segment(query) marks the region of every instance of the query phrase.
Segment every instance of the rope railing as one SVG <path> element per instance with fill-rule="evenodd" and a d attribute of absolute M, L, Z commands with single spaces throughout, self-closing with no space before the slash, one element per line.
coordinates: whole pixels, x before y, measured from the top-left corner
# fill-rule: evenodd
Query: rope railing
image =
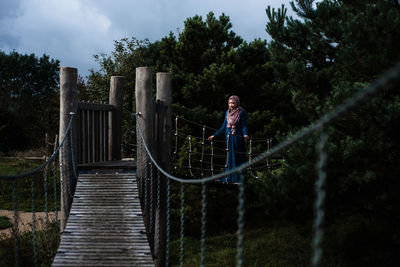
<path fill-rule="evenodd" d="M 51 162 L 53 161 L 58 154 L 59 151 L 61 147 L 62 147 L 68 136 L 71 128 L 72 127 L 73 115 L 71 114 L 72 115 L 69 123 L 63 138 L 61 142 L 54 153 L 48 158 L 46 162 L 37 167 L 30 171 L 24 173 L 12 175 L 0 175 L 0 179 L 15 179 L 22 178 L 28 176 L 29 176 L 38 172 L 45 167 Z"/>
<path fill-rule="evenodd" d="M 213 131 L 214 134 L 217 130 L 218 131 L 220 130 L 203 124 L 201 124 L 197 122 L 187 119 L 181 116 L 175 114 L 176 122 L 179 118 L 180 119 L 186 122 L 201 127 L 204 132 L 206 128 Z M 268 138 L 253 138 L 254 142 L 267 142 L 268 140 Z M 225 142 L 222 140 L 215 140 L 218 142 Z M 222 131 L 220 132 L 225 134 L 228 132 Z M 238 135 L 236 136 L 242 137 L 244 137 L 240 135 Z M 200 137 L 196 137 L 200 139 L 202 138 Z"/>
<path fill-rule="evenodd" d="M 292 145 L 316 133 L 320 136 L 320 141 L 318 145 L 318 156 L 316 164 L 317 174 L 317 179 L 315 183 L 313 238 L 312 242 L 313 246 L 311 262 L 314 267 L 321 266 L 322 252 L 322 242 L 324 231 L 323 227 L 324 213 L 324 204 L 326 192 L 326 176 L 327 150 L 326 145 L 328 138 L 325 129 L 345 113 L 349 112 L 368 100 L 385 87 L 399 82 L 400 78 L 400 63 L 395 66 L 365 89 L 360 91 L 330 112 L 324 115 L 318 120 L 306 127 L 290 136 L 282 142 L 272 146 L 272 140 L 267 140 L 267 150 L 256 156 L 250 155 L 250 160 L 236 168 L 215 174 L 212 172 L 211 176 L 196 178 L 197 177 L 186 178 L 175 176 L 163 169 L 153 156 L 145 140 L 139 120 L 141 113 L 136 113 L 138 144 L 143 147 L 147 157 L 157 169 L 157 172 L 163 174 L 167 180 L 168 188 L 167 194 L 168 198 L 167 203 L 167 226 L 166 262 L 169 263 L 169 223 L 170 181 L 180 182 L 182 186 L 185 184 L 202 184 L 202 207 L 206 208 L 206 183 L 223 178 L 236 173 L 239 174 L 238 193 L 238 204 L 237 208 L 238 214 L 237 222 L 238 226 L 237 237 L 237 241 L 236 266 L 243 266 L 244 208 L 245 198 L 245 185 L 243 172 L 248 169 L 265 160 L 267 161 L 267 165 L 271 165 L 271 157 L 276 154 L 283 151 Z M 183 254 L 184 248 L 183 238 L 184 214 L 184 196 L 183 187 L 181 189 L 181 225 L 180 264 L 182 267 L 184 258 Z M 206 223 L 202 221 L 201 237 L 201 266 L 204 266 L 205 241 Z M 176 125 L 175 134 L 175 149 L 174 154 L 177 155 L 177 144 L 178 130 Z M 202 209 L 202 220 L 203 220 L 207 211 Z M 204 128 L 204 125 L 195 122 L 195 124 Z M 175 121 L 177 126 L 178 117 L 176 117 Z M 188 168 L 193 169 L 190 163 Z"/>
<path fill-rule="evenodd" d="M 175 174 L 177 170 L 182 168 L 188 170 L 191 177 L 198 175 L 192 171 L 196 170 L 199 171 L 200 177 L 204 177 L 205 172 L 211 172 L 213 176 L 213 166 L 227 166 L 227 162 L 229 154 L 228 148 L 223 140 L 216 140 L 224 143 L 224 147 L 214 146 L 214 140 L 206 140 L 205 135 L 206 125 L 202 129 L 202 137 L 195 137 L 190 134 L 184 134 L 178 133 L 178 116 L 175 119 L 175 130 L 170 130 L 175 136 L 174 160 L 177 160 L 177 155 L 187 157 L 188 165 L 184 166 L 181 164 L 174 163 Z M 272 157 L 267 157 L 264 163 L 258 163 L 257 166 L 251 167 L 248 170 L 254 178 L 258 178 L 257 174 L 254 174 L 255 171 L 263 169 L 267 170 L 271 170 L 279 167 L 283 158 L 280 154 L 273 157 L 278 162 L 272 163 Z M 254 152 L 255 148 L 253 138 L 251 138 L 249 142 L 250 143 L 248 152 L 235 151 L 235 154 L 240 154 L 248 156 L 250 162 L 252 157 L 256 157 L 263 152 Z M 263 141 L 265 141 L 267 150 L 270 150 L 272 143 L 272 138 L 268 138 Z M 218 160 L 220 159 L 224 159 L 223 165 L 214 162 L 214 158 Z M 178 137 L 185 146 L 181 146 L 178 150 Z M 259 141 L 256 149 L 260 149 Z M 214 153 L 215 150 L 222 153 Z M 182 175 L 184 171 L 178 172 Z"/>
<path fill-rule="evenodd" d="M 390 70 L 381 78 L 377 80 L 368 87 L 349 99 L 344 103 L 340 105 L 334 110 L 325 115 L 315 122 L 292 135 L 282 142 L 273 147 L 268 151 L 263 152 L 253 159 L 252 163 L 247 162 L 229 171 L 206 177 L 199 179 L 196 178 L 192 179 L 185 179 L 171 175 L 163 169 L 161 167 L 155 160 L 150 151 L 147 144 L 145 142 L 140 124 L 138 122 L 138 131 L 140 138 L 143 143 L 146 152 L 150 159 L 159 170 L 164 175 L 168 178 L 177 182 L 198 184 L 222 178 L 229 175 L 243 171 L 253 165 L 285 149 L 303 139 L 320 130 L 323 125 L 331 124 L 341 115 L 346 112 L 348 112 L 355 108 L 360 103 L 371 97 L 390 83 L 396 82 L 399 80 L 400 68 L 400 64 Z M 136 114 L 136 116 L 140 116 L 140 114 Z"/>
<path fill-rule="evenodd" d="M 74 153 L 72 139 L 68 142 L 68 136 L 71 136 L 74 113 L 71 113 L 69 122 L 61 141 L 58 145 L 58 136 L 56 135 L 54 143 L 48 142 L 46 134 L 46 154 L 48 151 L 48 145 L 53 145 L 54 147 L 51 156 L 45 155 L 45 162 L 30 171 L 11 175 L 0 175 L 0 180 L 9 180 L 13 182 L 13 210 L 14 208 L 13 222 L 14 252 L 15 266 L 21 266 L 20 239 L 18 200 L 18 181 L 26 177 L 30 177 L 31 181 L 30 183 L 32 224 L 32 238 L 33 266 L 37 266 L 40 264 L 39 257 L 37 219 L 37 208 L 36 203 L 38 198 L 35 179 L 35 174 L 36 174 L 43 170 L 43 177 L 45 225 L 45 235 L 44 239 L 47 250 L 47 257 L 50 258 L 56 252 L 51 249 L 50 225 L 49 212 L 50 214 L 49 203 L 50 196 L 49 191 L 49 176 L 52 176 L 54 195 L 53 193 L 54 202 L 55 224 L 57 229 L 59 229 L 58 214 L 58 207 L 57 198 L 59 197 L 57 191 L 57 157 L 61 152 L 61 148 L 65 147 L 69 148 L 71 153 Z M 76 170 L 74 164 L 73 174 L 76 180 Z M 60 231 L 57 230 L 57 238 L 60 239 Z M 71 155 L 71 159 L 74 160 L 74 155 Z M 64 178 L 62 176 L 60 180 Z"/>

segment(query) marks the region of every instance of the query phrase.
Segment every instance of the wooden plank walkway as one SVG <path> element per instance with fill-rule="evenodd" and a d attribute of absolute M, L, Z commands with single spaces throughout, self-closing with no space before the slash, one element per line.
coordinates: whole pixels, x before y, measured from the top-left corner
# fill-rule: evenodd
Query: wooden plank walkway
<path fill-rule="evenodd" d="M 103 174 L 81 174 L 77 185 L 74 199 L 68 221 L 56 256 L 51 266 L 154 266 L 145 230 L 140 204 L 136 180 L 136 176 L 132 174 Z"/>

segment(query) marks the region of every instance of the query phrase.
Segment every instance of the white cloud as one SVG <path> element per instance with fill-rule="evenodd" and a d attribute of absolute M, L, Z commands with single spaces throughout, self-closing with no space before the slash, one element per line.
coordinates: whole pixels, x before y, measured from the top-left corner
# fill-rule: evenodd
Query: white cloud
<path fill-rule="evenodd" d="M 110 53 L 113 49 L 113 41 L 125 37 L 148 38 L 152 41 L 159 40 L 171 31 L 175 33 L 177 28 L 183 29 L 184 21 L 189 17 L 200 15 L 204 17 L 212 10 L 217 18 L 222 12 L 231 17 L 234 32 L 249 42 L 255 38 L 267 39 L 265 28 L 267 20 L 265 9 L 268 4 L 278 9 L 283 1 L 287 2 L 287 8 L 289 0 L 276 1 L 252 0 L 247 1 L 239 0 L 200 0 L 114 0 L 19 0 L 19 5 L 15 11 L 7 10 L 7 14 L 0 18 L 0 49 L 8 52 L 14 49 L 20 53 L 35 53 L 38 57 L 45 53 L 61 61 L 61 66 L 69 66 L 78 67 L 80 74 L 87 75 L 89 68 L 98 68 L 92 56 L 101 52 Z M 15 2 L 6 7 L 9 8 L 17 6 Z"/>
<path fill-rule="evenodd" d="M 88 65 L 93 62 L 92 55 L 99 52 L 99 48 L 107 50 L 112 49 L 112 42 L 108 41 L 116 37 L 111 29 L 111 21 L 106 15 L 99 12 L 96 8 L 85 5 L 83 1 L 73 0 L 59 0 L 55 1 L 47 0 L 25 0 L 20 3 L 18 16 L 5 18 L 1 22 L 4 34 L 18 39 L 18 44 L 14 49 L 19 52 L 24 53 L 34 53 L 39 56 L 45 53 L 61 60 L 61 64 L 73 66 L 79 62 L 79 64 Z M 6 45 L 2 45 L 2 49 L 11 50 Z"/>

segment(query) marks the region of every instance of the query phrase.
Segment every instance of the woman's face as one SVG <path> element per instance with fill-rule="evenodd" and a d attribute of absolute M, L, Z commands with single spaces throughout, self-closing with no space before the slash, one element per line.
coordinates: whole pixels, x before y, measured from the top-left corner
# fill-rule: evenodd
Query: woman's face
<path fill-rule="evenodd" d="M 228 102 L 228 106 L 231 111 L 233 109 L 236 108 L 237 105 L 236 104 L 233 100 L 229 100 Z"/>

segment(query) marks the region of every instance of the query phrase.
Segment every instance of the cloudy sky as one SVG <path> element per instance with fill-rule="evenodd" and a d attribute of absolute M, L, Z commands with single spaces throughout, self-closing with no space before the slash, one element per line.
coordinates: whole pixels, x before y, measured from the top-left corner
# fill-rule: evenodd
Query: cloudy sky
<path fill-rule="evenodd" d="M 126 37 L 135 37 L 139 39 L 149 38 L 151 42 L 159 40 L 171 31 L 177 35 L 177 29 L 183 29 L 183 24 L 186 18 L 200 15 L 204 17 L 212 10 L 218 18 L 222 12 L 229 16 L 233 25 L 233 31 L 247 41 L 251 41 L 257 38 L 268 39 L 265 27 L 267 20 L 265 10 L 268 5 L 278 9 L 283 3 L 292 14 L 288 0 L 145 0 L 4 0 L 0 0 L 0 49 L 7 53 L 14 50 L 20 53 L 35 53 L 36 57 L 46 54 L 52 58 L 59 59 L 62 66 L 76 67 L 81 76 L 86 76 L 91 68 L 97 71 L 98 67 L 93 58 L 93 54 L 105 53 L 109 54 L 114 48 L 113 41 Z"/>

